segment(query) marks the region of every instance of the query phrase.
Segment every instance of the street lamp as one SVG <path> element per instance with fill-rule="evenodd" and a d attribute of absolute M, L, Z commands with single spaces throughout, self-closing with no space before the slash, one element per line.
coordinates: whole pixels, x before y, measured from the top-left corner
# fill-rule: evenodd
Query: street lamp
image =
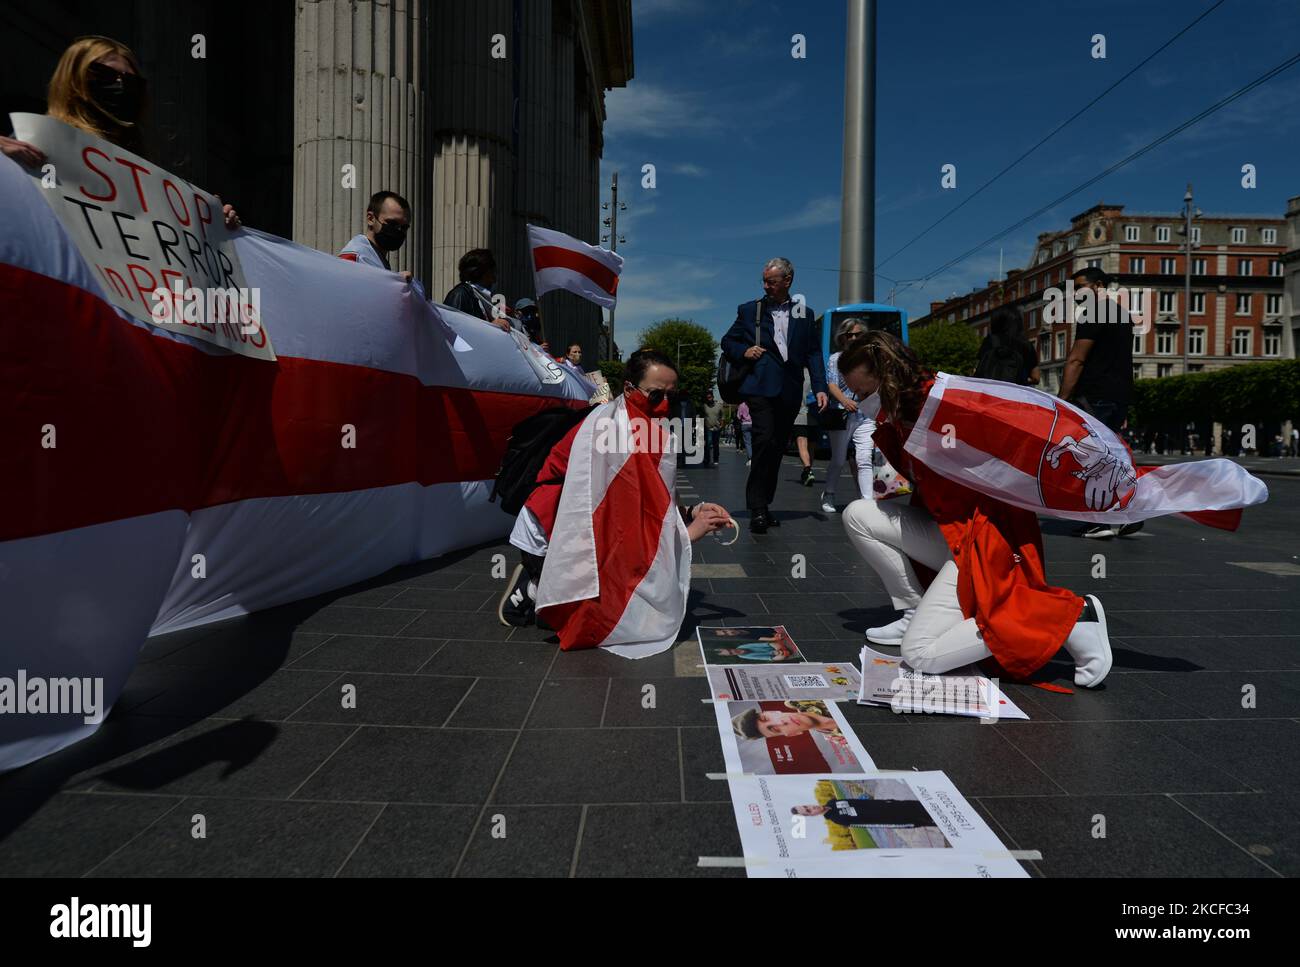
<path fill-rule="evenodd" d="M 1182 372 L 1185 376 L 1188 372 L 1188 343 L 1190 332 L 1190 311 L 1192 251 L 1193 247 L 1192 220 L 1201 218 L 1202 212 L 1193 207 L 1192 184 L 1188 183 L 1184 199 L 1184 224 L 1180 231 L 1184 236 L 1185 274 L 1184 272 L 1184 300 L 1182 334 Z"/>

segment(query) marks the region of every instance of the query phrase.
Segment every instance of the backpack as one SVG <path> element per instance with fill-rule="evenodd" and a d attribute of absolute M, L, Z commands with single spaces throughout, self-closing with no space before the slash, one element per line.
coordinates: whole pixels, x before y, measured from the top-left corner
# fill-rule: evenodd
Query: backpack
<path fill-rule="evenodd" d="M 991 336 L 987 350 L 979 359 L 974 375 L 979 378 L 997 380 L 1015 384 L 1023 383 L 1022 372 L 1024 365 L 1024 358 L 1019 348 L 1013 343 L 998 336 Z"/>
<path fill-rule="evenodd" d="M 499 497 L 502 510 L 513 516 L 519 514 L 525 502 L 539 483 L 537 476 L 552 450 L 572 428 L 583 420 L 594 407 L 589 407 L 579 410 L 568 407 L 550 407 L 521 421 L 512 430 L 489 500 L 495 503 Z"/>

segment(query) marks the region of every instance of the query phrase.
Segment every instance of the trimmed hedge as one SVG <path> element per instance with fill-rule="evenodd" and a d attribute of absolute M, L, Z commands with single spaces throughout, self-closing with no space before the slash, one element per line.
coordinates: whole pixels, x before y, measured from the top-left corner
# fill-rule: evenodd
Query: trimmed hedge
<path fill-rule="evenodd" d="M 1152 379 L 1134 381 L 1129 423 L 1138 426 L 1183 425 L 1190 421 L 1200 424 L 1215 422 L 1300 420 L 1300 360 L 1283 360 L 1275 362 L 1245 363 L 1213 371 Z"/>

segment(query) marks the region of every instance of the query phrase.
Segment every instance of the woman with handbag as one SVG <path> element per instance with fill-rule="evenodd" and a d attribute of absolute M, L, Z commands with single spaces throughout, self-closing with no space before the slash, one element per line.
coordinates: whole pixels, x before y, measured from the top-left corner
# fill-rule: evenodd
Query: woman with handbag
<path fill-rule="evenodd" d="M 873 491 L 872 462 L 873 450 L 872 435 L 876 428 L 875 419 L 880 407 L 879 396 L 873 393 L 863 401 L 851 390 L 837 367 L 837 362 L 848 343 L 867 334 L 866 325 L 857 317 L 844 320 L 836 338 L 837 352 L 831 355 L 828 365 L 828 388 L 832 403 L 823 417 L 831 444 L 831 458 L 822 499 L 822 512 L 835 513 L 835 489 L 851 442 L 854 447 L 854 471 L 860 497 L 870 497 Z"/>
<path fill-rule="evenodd" d="M 994 658 L 1010 679 L 1026 679 L 1065 648 L 1075 661 L 1075 684 L 1088 688 L 1100 684 L 1111 668 L 1112 658 L 1103 608 L 1095 596 L 1080 597 L 1066 589 L 1046 584 L 1041 535 L 1036 514 L 974 491 L 933 472 L 903 448 L 934 383 L 923 371 L 914 352 L 890 333 L 872 332 L 848 343 L 836 363 L 850 389 L 862 399 L 878 392 L 881 408 L 874 440 L 885 458 L 913 483 L 912 504 L 866 497 L 844 509 L 844 529 L 858 553 L 875 570 L 902 616 L 891 624 L 866 631 L 870 642 L 901 645 L 901 657 L 915 670 L 933 675 L 988 658 Z"/>

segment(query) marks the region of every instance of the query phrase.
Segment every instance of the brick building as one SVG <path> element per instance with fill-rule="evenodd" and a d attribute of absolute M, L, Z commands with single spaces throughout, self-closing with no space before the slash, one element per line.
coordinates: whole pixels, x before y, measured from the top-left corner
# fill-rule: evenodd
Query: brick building
<path fill-rule="evenodd" d="M 938 321 L 964 321 L 986 336 L 992 311 L 1007 304 L 1021 311 L 1027 336 L 1038 347 L 1042 388 L 1055 393 L 1073 337 L 1072 323 L 1045 323 L 1046 289 L 1063 286 L 1080 268 L 1099 265 L 1118 286 L 1151 289 L 1150 326 L 1145 334 L 1134 334 L 1134 378 L 1160 377 L 1182 373 L 1185 256 L 1181 213 L 1125 213 L 1124 206 L 1101 203 L 1074 217 L 1068 229 L 1040 234 L 1027 268 L 1010 270 L 1003 280 L 992 280 L 982 289 L 930 305 L 929 314 L 911 323 L 913 330 Z M 1252 215 L 1206 215 L 1194 221 L 1187 370 L 1197 372 L 1246 362 L 1295 357 L 1295 341 L 1291 320 L 1296 310 L 1284 291 L 1284 266 L 1288 244 L 1287 218 Z"/>

